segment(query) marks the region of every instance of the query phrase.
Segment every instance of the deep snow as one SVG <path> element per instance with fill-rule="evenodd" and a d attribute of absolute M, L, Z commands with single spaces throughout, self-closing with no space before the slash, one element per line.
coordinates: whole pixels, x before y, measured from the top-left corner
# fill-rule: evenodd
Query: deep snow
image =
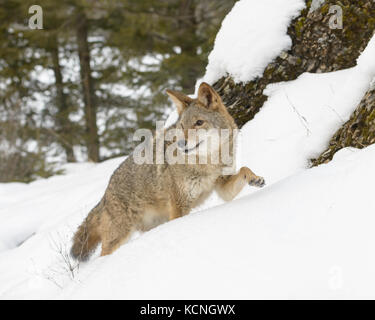
<path fill-rule="evenodd" d="M 20 246 L 0 252 L 0 298 L 151 298 L 155 299 L 204 298 L 374 298 L 375 258 L 373 251 L 375 219 L 375 203 L 371 201 L 375 176 L 375 145 L 363 150 L 345 149 L 339 152 L 331 163 L 312 169 L 304 170 L 258 191 L 227 204 L 198 212 L 159 226 L 124 245 L 112 255 L 104 258 L 94 257 L 88 263 L 82 264 L 72 280 L 57 247 L 69 248 L 69 239 L 73 229 L 101 195 L 107 176 L 118 163 L 119 158 L 96 166 L 81 167 L 80 171 L 32 184 L 21 190 L 19 185 L 11 185 L 21 203 L 8 205 L 8 211 L 17 214 L 17 221 L 6 219 L 2 210 L 2 226 L 22 230 L 22 222 L 28 215 L 39 219 L 39 225 L 34 228 L 34 233 Z"/>
<path fill-rule="evenodd" d="M 375 203 L 371 201 L 373 193 L 372 187 L 375 176 L 375 145 L 363 151 L 343 150 L 338 155 L 338 159 L 327 165 L 302 172 L 251 195 L 229 204 L 191 215 L 161 226 L 124 246 L 110 257 L 93 261 L 82 277 L 82 283 L 74 283 L 62 292 L 61 298 L 95 298 L 198 299 L 289 298 L 374 298 L 375 269 L 375 257 L 373 253 L 375 218 Z"/>

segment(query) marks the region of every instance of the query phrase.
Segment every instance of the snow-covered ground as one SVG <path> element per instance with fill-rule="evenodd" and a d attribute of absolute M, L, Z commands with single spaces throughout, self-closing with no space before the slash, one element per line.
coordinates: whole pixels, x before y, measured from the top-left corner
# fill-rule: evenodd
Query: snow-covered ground
<path fill-rule="evenodd" d="M 72 283 L 58 296 L 64 298 L 96 298 L 199 299 L 300 298 L 375 298 L 375 256 L 373 252 L 375 219 L 375 203 L 371 201 L 375 176 L 375 146 L 362 151 L 343 150 L 332 163 L 294 175 L 258 192 L 228 204 L 197 213 L 161 226 L 124 246 L 110 257 L 93 260 L 80 278 L 82 283 Z"/>
<path fill-rule="evenodd" d="M 162 225 L 146 233 L 139 234 L 112 255 L 105 257 L 94 255 L 90 261 L 77 267 L 67 256 L 73 232 L 102 195 L 111 174 L 123 159 L 113 159 L 97 165 L 87 163 L 67 165 L 65 175 L 37 181 L 27 185 L 18 183 L 0 184 L 0 298 L 174 298 L 375 298 L 375 258 L 372 247 L 375 242 L 375 203 L 371 201 L 375 176 L 375 145 L 362 150 L 346 149 L 339 152 L 331 163 L 308 170 L 309 159 L 323 151 L 332 135 L 348 118 L 367 89 L 375 73 L 375 37 L 354 68 L 327 74 L 304 74 L 294 81 L 269 86 L 266 91 L 269 99 L 259 113 L 242 130 L 239 159 L 240 164 L 249 166 L 254 172 L 265 177 L 268 184 L 264 189 L 246 188 L 235 201 L 225 204 L 214 195 L 202 206 L 189 215 Z M 283 4 L 290 5 L 287 18 L 280 22 L 279 30 L 284 30 L 299 1 L 283 0 Z M 252 3 L 256 11 L 258 1 L 242 0 L 238 3 Z M 228 67 L 225 72 L 235 74 L 237 69 Z"/>
<path fill-rule="evenodd" d="M 375 218 L 375 203 L 371 201 L 375 176 L 375 145 L 361 151 L 349 149 L 341 150 L 330 164 L 297 173 L 233 202 L 201 211 L 157 227 L 124 245 L 112 255 L 104 258 L 95 257 L 74 272 L 74 279 L 64 259 L 73 229 L 100 197 L 110 174 L 121 160 L 117 159 L 98 165 L 76 165 L 77 172 L 36 182 L 26 186 L 14 184 L 1 186 L 1 238 L 3 246 L 0 255 L 0 298 L 194 298 L 374 298 L 375 273 L 375 257 L 373 253 Z"/>

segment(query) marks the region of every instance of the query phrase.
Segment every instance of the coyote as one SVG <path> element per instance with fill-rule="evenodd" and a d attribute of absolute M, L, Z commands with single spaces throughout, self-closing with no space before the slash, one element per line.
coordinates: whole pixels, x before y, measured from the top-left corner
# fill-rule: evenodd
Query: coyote
<path fill-rule="evenodd" d="M 134 231 L 146 231 L 164 222 L 186 215 L 196 206 L 202 203 L 214 190 L 226 201 L 230 201 L 248 184 L 259 187 L 264 186 L 265 182 L 263 178 L 254 174 L 248 167 L 242 167 L 236 175 L 223 175 L 222 170 L 225 164 L 209 161 L 205 164 L 196 163 L 172 164 L 165 163 L 159 164 L 137 164 L 134 159 L 133 153 L 116 169 L 112 176 L 102 199 L 91 211 L 74 235 L 71 253 L 73 257 L 81 261 L 87 260 L 92 252 L 101 241 L 102 246 L 101 251 L 102 256 L 110 254 L 122 245 Z M 189 129 L 200 129 L 207 130 L 213 128 L 235 130 L 237 126 L 224 105 L 218 93 L 208 83 L 202 83 L 198 90 L 198 96 L 195 100 L 177 91 L 167 90 L 166 92 L 172 100 L 177 108 L 179 117 L 173 128 L 182 130 L 185 138 L 177 141 L 178 146 L 186 156 L 193 154 L 202 142 L 190 141 L 187 134 Z M 229 144 L 234 144 L 232 134 Z"/>

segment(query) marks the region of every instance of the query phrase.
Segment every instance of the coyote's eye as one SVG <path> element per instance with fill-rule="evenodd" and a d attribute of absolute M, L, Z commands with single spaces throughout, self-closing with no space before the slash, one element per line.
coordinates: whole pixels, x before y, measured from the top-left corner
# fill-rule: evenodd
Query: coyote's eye
<path fill-rule="evenodd" d="M 195 124 L 195 125 L 200 126 L 205 122 L 202 120 L 197 120 Z"/>

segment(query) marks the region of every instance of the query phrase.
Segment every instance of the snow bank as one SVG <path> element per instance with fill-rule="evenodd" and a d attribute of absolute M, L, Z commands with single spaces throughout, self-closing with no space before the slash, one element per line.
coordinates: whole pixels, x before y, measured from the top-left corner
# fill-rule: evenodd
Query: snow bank
<path fill-rule="evenodd" d="M 158 298 L 199 298 L 221 299 L 236 298 L 374 298 L 373 287 L 375 283 L 373 250 L 375 219 L 375 204 L 369 200 L 372 196 L 372 185 L 375 178 L 375 145 L 363 150 L 346 149 L 339 152 L 330 164 L 303 171 L 236 201 L 204 211 L 198 212 L 155 228 L 124 245 L 111 256 L 101 258 L 95 257 L 81 267 L 72 280 L 58 248 L 69 249 L 71 233 L 99 198 L 112 171 L 122 159 L 116 159 L 96 166 L 87 165 L 62 177 L 55 177 L 26 186 L 20 185 L 1 186 L 3 196 L 12 195 L 19 200 L 0 211 L 2 226 L 11 227 L 13 222 L 19 224 L 18 233 L 22 231 L 27 216 L 33 216 L 41 222 L 34 233 L 19 246 L 0 253 L 0 298 Z M 19 213 L 17 222 L 8 219 L 4 211 Z M 72 197 L 76 197 L 77 202 L 71 202 Z"/>
<path fill-rule="evenodd" d="M 314 298 L 374 298 L 375 273 L 375 257 L 373 253 L 375 218 L 375 204 L 372 200 L 372 187 L 375 176 L 375 145 L 357 152 L 343 150 L 345 154 L 329 164 L 303 172 L 254 194 L 222 206 L 184 217 L 159 227 L 122 247 L 110 257 L 100 258 L 92 262 L 78 283 L 74 283 L 63 291 L 59 298 L 98 299 L 189 299 Z"/>
<path fill-rule="evenodd" d="M 301 0 L 242 0 L 237 2 L 231 11 L 224 19 L 221 28 L 216 37 L 214 48 L 209 56 L 209 60 L 204 81 L 212 84 L 223 76 L 230 74 L 236 82 L 247 82 L 257 77 L 262 75 L 267 64 L 277 57 L 281 51 L 290 49 L 291 44 L 291 40 L 287 33 L 287 29 L 291 20 L 299 15 L 300 11 L 305 7 L 305 2 Z"/>
<path fill-rule="evenodd" d="M 95 165 L 90 163 L 74 164 L 67 165 L 67 174 L 33 182 L 29 184 L 13 183 L 0 185 L 0 298 L 16 296 L 20 298 L 47 298 L 59 291 L 62 284 L 71 279 L 69 272 L 60 251 L 69 252 L 70 242 L 73 232 L 89 211 L 99 200 L 102 196 L 113 170 L 119 165 L 123 158 L 118 158 Z"/>
<path fill-rule="evenodd" d="M 328 145 L 330 139 L 336 131 L 340 127 L 348 120 L 368 89 L 371 81 L 375 76 L 375 35 L 357 61 L 358 65 L 353 68 L 336 72 L 321 74 L 304 73 L 297 80 L 269 85 L 264 92 L 269 98 L 255 118 L 243 127 L 242 133 L 245 138 L 242 147 L 242 161 L 260 175 L 265 175 L 269 182 L 275 182 L 309 166 L 309 160 L 318 156 Z"/>

